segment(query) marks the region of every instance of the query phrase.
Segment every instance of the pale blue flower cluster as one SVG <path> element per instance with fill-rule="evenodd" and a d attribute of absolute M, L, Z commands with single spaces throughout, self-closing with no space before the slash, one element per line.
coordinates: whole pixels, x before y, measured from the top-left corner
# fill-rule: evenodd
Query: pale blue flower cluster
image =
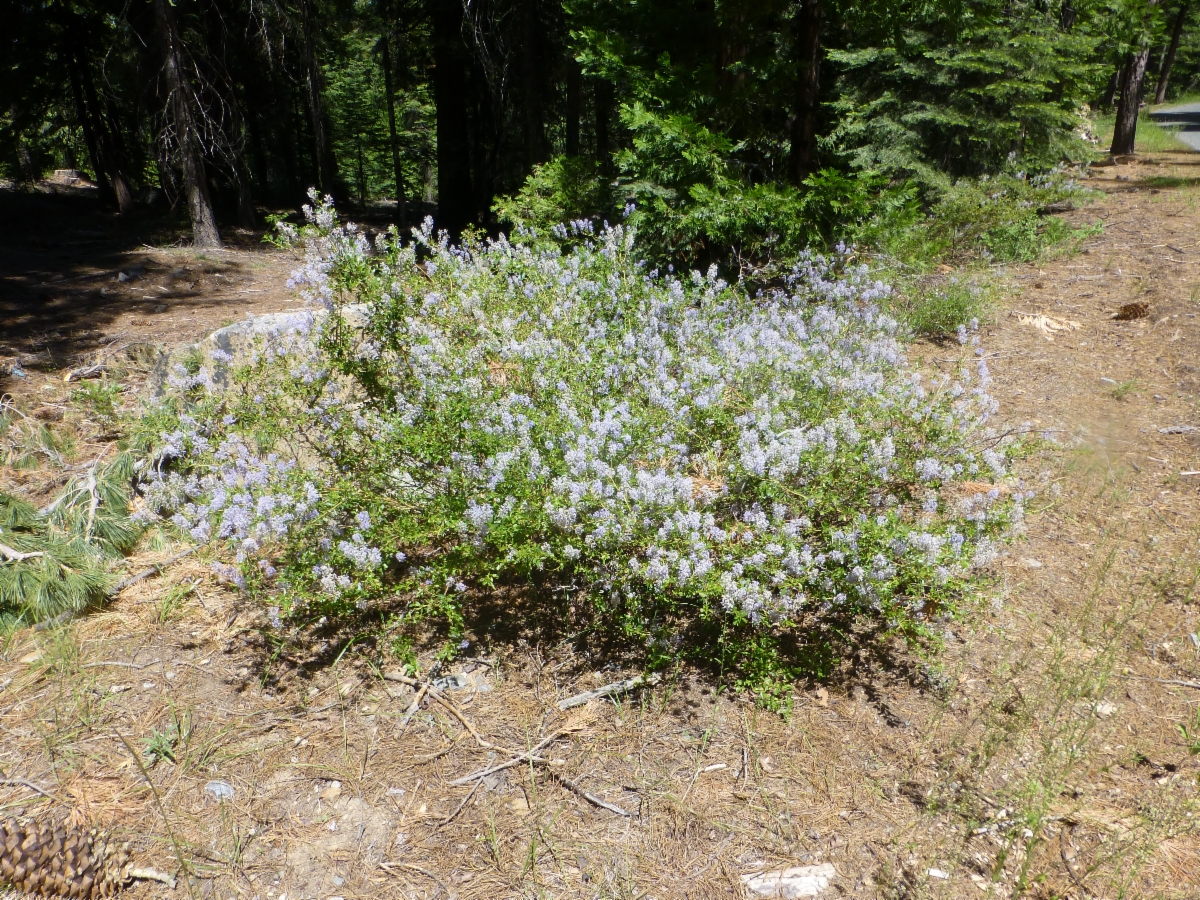
<path fill-rule="evenodd" d="M 238 431 L 245 415 L 163 437 L 173 456 L 192 459 L 193 475 L 163 477 L 148 489 L 198 539 L 225 538 L 236 553 L 287 556 L 286 542 L 332 497 L 319 564 L 299 573 L 316 592 L 333 597 L 391 576 L 462 597 L 486 573 L 541 570 L 618 604 L 685 599 L 757 625 L 794 623 L 833 609 L 899 617 L 920 615 L 928 595 L 995 557 L 993 536 L 1012 507 L 1005 490 L 953 500 L 956 480 L 1008 477 L 1004 450 L 987 429 L 996 404 L 986 393 L 986 362 L 929 382 L 908 363 L 896 323 L 879 308 L 890 290 L 845 253 L 802 256 L 782 288 L 754 296 L 721 280 L 715 269 L 682 277 L 647 271 L 636 259 L 631 232 L 577 221 L 560 229 L 580 241 L 571 249 L 499 240 L 458 248 L 434 236 L 428 220 L 406 248 L 387 238 L 372 246 L 352 227 L 335 227 L 328 204 L 316 205 L 295 285 L 332 312 L 326 324 L 266 342 L 256 361 L 253 414 L 294 428 L 307 450 L 253 454 Z M 971 354 L 978 341 L 964 328 L 959 337 Z M 406 568 L 415 550 L 423 553 L 420 571 Z M 400 547 L 384 535 L 406 534 Z"/>

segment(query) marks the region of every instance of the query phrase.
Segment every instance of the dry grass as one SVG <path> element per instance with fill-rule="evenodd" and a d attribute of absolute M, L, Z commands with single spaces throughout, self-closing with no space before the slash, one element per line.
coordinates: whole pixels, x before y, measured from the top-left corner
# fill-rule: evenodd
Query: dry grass
<path fill-rule="evenodd" d="M 409 720 L 414 688 L 381 678 L 379 651 L 332 634 L 301 637 L 272 629 L 261 612 L 211 581 L 203 561 L 189 559 L 123 593 L 108 609 L 54 632 L 9 634 L 0 649 L 0 770 L 46 788 L 52 800 L 15 785 L 0 787 L 4 814 L 71 818 L 113 827 L 134 841 L 140 863 L 188 872 L 172 895 L 220 898 L 440 897 L 697 898 L 739 896 L 745 873 L 821 861 L 839 871 L 829 896 L 880 897 L 1192 898 L 1200 895 L 1197 766 L 1176 726 L 1195 719 L 1200 679 L 1196 596 L 1200 479 L 1178 476 L 1200 468 L 1200 437 L 1157 429 L 1199 422 L 1200 368 L 1200 251 L 1194 157 L 1178 156 L 1104 171 L 1108 199 L 1074 215 L 1108 224 L 1080 255 L 1006 273 L 1021 289 L 1012 306 L 1080 322 L 1080 329 L 1054 339 L 1012 317 L 999 315 L 983 336 L 1004 418 L 1036 442 L 1022 468 L 1026 484 L 1037 489 L 1024 537 L 1011 547 L 974 614 L 952 625 L 939 658 L 845 659 L 827 683 L 799 686 L 793 714 L 781 719 L 694 672 L 674 672 L 652 689 L 560 713 L 557 700 L 629 674 L 561 644 L 481 642 L 481 657 L 453 666 L 465 687 L 445 691 L 445 704 L 429 693 Z M 456 787 L 451 782 L 524 753 L 550 736 L 539 757 Z M 1110 315 L 1127 302 L 1147 302 L 1149 317 L 1121 323 Z M 218 804 L 204 790 L 216 778 L 234 787 L 234 798 Z M 932 369 L 947 351 L 930 344 L 916 348 Z M 1119 401 L 1103 379 L 1140 386 Z M 131 571 L 172 553 L 165 548 L 130 562 Z M 160 885 L 138 884 L 131 896 L 163 896 Z"/>

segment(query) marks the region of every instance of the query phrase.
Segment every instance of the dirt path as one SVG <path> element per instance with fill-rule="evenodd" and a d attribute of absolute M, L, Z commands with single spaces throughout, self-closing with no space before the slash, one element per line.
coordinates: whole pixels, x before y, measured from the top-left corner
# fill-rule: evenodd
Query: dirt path
<path fill-rule="evenodd" d="M 829 862 L 838 872 L 824 897 L 1195 897 L 1200 895 L 1199 766 L 1177 726 L 1196 721 L 1200 660 L 1196 599 L 1200 485 L 1200 453 L 1200 429 L 1200 158 L 1182 155 L 1098 172 L 1107 197 L 1070 215 L 1106 227 L 1079 255 L 1007 272 L 1015 290 L 982 335 L 1003 420 L 1030 441 L 1021 476 L 1034 491 L 1024 539 L 1012 545 L 976 615 L 953 627 L 939 666 L 899 657 L 888 665 L 852 660 L 836 678 L 801 695 L 788 722 L 685 676 L 631 701 L 560 713 L 554 701 L 623 674 L 591 671 L 588 660 L 536 641 L 491 647 L 457 667 L 461 684 L 405 722 L 412 689 L 385 680 L 335 633 L 297 642 L 210 579 L 202 562 L 186 562 L 123 593 L 108 609 L 66 629 L 14 634 L 0 653 L 0 770 L 51 790 L 52 802 L 20 787 L 0 787 L 5 814 L 69 816 L 110 826 L 132 838 L 140 858 L 162 868 L 190 867 L 194 896 L 219 898 L 458 897 L 738 897 L 742 875 Z M 513 766 L 472 785 L 451 783 L 550 737 L 547 767 Z M 1079 327 L 1047 334 L 1010 312 L 1047 315 Z M 957 347 L 916 347 L 930 367 L 956 365 Z M 1146 303 L 1148 316 L 1120 322 L 1111 315 L 1130 303 Z M 130 897 L 164 896 L 163 887 L 140 884 Z M 632 816 L 601 808 L 580 790 Z"/>
<path fill-rule="evenodd" d="M 12 393 L 11 367 L 15 364 L 25 371 L 54 370 L 118 343 L 192 341 L 229 321 L 260 312 L 284 309 L 295 302 L 284 286 L 291 262 L 261 243 L 261 232 L 226 231 L 226 249 L 197 253 L 186 247 L 177 225 L 159 215 L 141 212 L 122 218 L 100 205 L 95 189 L 58 188 L 52 195 L 45 190 L 22 193 L 0 189 L 0 364 L 5 370 L 0 387 Z"/>

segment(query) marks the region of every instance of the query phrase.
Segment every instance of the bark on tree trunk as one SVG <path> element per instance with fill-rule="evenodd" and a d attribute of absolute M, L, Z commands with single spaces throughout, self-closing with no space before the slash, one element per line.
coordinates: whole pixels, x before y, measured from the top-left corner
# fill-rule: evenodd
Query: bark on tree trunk
<path fill-rule="evenodd" d="M 133 196 L 129 181 L 124 172 L 124 155 L 118 136 L 113 133 L 112 110 L 107 121 L 87 65 L 84 48 L 77 43 L 69 63 L 72 86 L 84 130 L 86 143 L 103 190 L 114 199 L 121 214 L 127 214 L 133 211 Z"/>
<path fill-rule="evenodd" d="M 467 90 L 465 47 L 462 34 L 463 14 L 460 0 L 429 0 L 433 28 L 434 88 L 437 136 L 438 226 L 457 237 L 472 220 L 473 204 L 467 107 L 469 101 Z"/>
<path fill-rule="evenodd" d="M 242 228 L 254 228 L 257 224 L 257 218 L 253 198 L 253 193 L 250 189 L 247 171 L 239 171 L 237 182 L 238 223 Z"/>
<path fill-rule="evenodd" d="M 70 77 L 72 92 L 87 148 L 97 182 L 103 193 L 115 198 L 98 146 L 92 114 L 86 105 L 83 92 L 79 61 L 77 57 L 72 57 L 70 67 Z"/>
<path fill-rule="evenodd" d="M 823 22 L 823 11 L 819 0 L 803 0 L 793 24 L 797 70 L 797 78 L 794 115 L 792 124 L 790 169 L 793 182 L 799 184 L 815 171 L 817 163 L 816 154 L 816 132 L 819 97 L 820 35 Z"/>
<path fill-rule="evenodd" d="M 389 127 L 389 144 L 392 158 L 397 209 L 397 225 L 402 230 L 407 229 L 407 213 L 405 193 L 405 184 L 400 160 L 399 143 L 397 133 L 391 62 L 388 37 L 385 33 L 381 41 L 381 63 L 384 75 Z"/>
<path fill-rule="evenodd" d="M 612 172 L 610 125 L 614 103 L 614 93 L 612 84 L 605 79 L 596 80 L 594 88 L 596 155 L 603 174 L 608 175 Z"/>
<path fill-rule="evenodd" d="M 1102 99 L 1100 105 L 1105 108 L 1112 108 L 1116 98 L 1118 89 L 1120 85 L 1124 69 L 1123 64 L 1113 73 L 1108 82 Z"/>
<path fill-rule="evenodd" d="M 565 153 L 569 156 L 578 156 L 580 152 L 580 123 L 582 104 L 582 78 L 578 63 L 573 58 L 569 58 L 567 63 L 566 96 Z"/>
<path fill-rule="evenodd" d="M 1131 56 L 1119 80 L 1120 96 L 1117 109 L 1113 140 L 1110 151 L 1112 155 L 1134 154 L 1137 123 L 1139 114 L 1145 75 L 1151 48 L 1145 47 Z"/>
<path fill-rule="evenodd" d="M 191 220 L 195 247 L 214 248 L 222 246 L 211 202 L 191 105 L 187 91 L 181 47 L 172 9 L 166 0 L 153 0 L 157 29 L 163 57 L 163 64 L 178 146 L 186 197 Z"/>
<path fill-rule="evenodd" d="M 105 157 L 107 169 L 117 201 L 119 212 L 125 214 L 132 212 L 134 205 L 131 183 L 127 173 L 130 167 L 122 138 L 116 109 L 111 97 L 106 97 L 106 107 L 102 107 L 96 92 L 94 81 L 88 76 L 87 69 L 82 69 L 85 76 L 83 84 L 90 103 L 96 112 L 101 150 Z"/>
<path fill-rule="evenodd" d="M 547 157 L 543 111 L 539 44 L 537 0 L 521 0 L 519 11 L 521 18 L 522 47 L 520 52 L 522 87 L 524 95 L 524 118 L 527 162 L 529 168 L 545 161 Z"/>
<path fill-rule="evenodd" d="M 323 82 L 316 54 L 313 20 L 312 0 L 300 0 L 308 101 L 320 189 L 323 193 L 333 194 L 336 180 L 336 165 L 329 140 L 323 101 Z"/>
<path fill-rule="evenodd" d="M 1161 104 L 1165 102 L 1169 79 L 1180 41 L 1185 22 L 1190 8 L 1190 0 L 1186 0 L 1180 6 L 1173 26 L 1171 39 L 1167 48 L 1160 71 L 1155 98 L 1156 104 Z"/>

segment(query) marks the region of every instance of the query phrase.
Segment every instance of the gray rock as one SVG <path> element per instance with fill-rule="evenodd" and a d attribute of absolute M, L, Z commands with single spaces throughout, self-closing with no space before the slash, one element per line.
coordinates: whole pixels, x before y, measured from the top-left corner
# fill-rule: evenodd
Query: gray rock
<path fill-rule="evenodd" d="M 216 390 L 223 390 L 230 387 L 232 372 L 249 361 L 251 353 L 270 337 L 305 331 L 328 318 L 328 311 L 321 309 L 304 308 L 300 310 L 259 315 L 217 330 L 199 343 L 179 346 L 163 352 L 156 359 L 147 384 L 149 396 L 156 400 L 169 392 L 170 378 L 176 371 L 176 366 L 199 357 L 201 368 L 207 371 Z M 364 303 L 343 307 L 341 314 L 352 327 L 364 327 L 368 320 L 368 308 Z"/>
<path fill-rule="evenodd" d="M 207 783 L 204 788 L 204 793 L 210 796 L 218 802 L 222 802 L 226 800 L 231 800 L 235 797 L 236 792 L 233 786 L 224 780 L 212 780 Z"/>
<path fill-rule="evenodd" d="M 753 896 L 773 898 L 792 898 L 815 897 L 825 890 L 837 873 L 833 865 L 826 863 L 821 865 L 797 867 L 779 871 L 759 873 L 741 876 L 748 893 Z"/>

